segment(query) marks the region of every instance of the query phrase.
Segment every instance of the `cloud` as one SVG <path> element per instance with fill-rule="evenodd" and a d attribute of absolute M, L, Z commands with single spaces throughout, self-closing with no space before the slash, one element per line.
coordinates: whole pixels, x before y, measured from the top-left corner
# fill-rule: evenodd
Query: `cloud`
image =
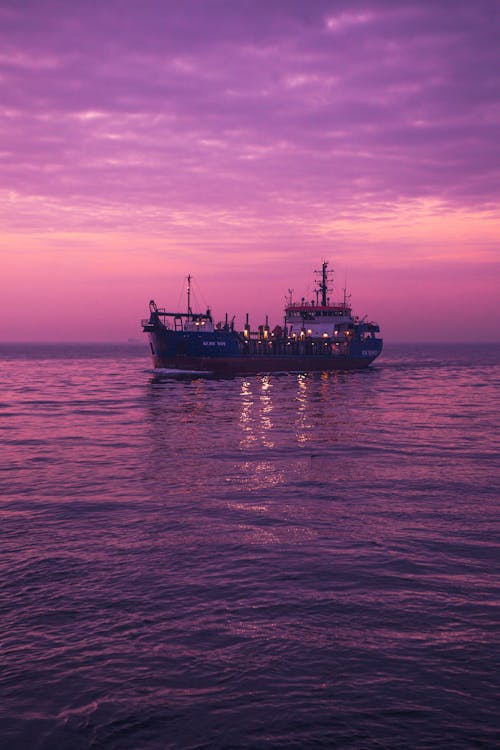
<path fill-rule="evenodd" d="M 264 220 L 290 227 L 300 218 L 304 225 L 366 211 L 363 207 L 433 200 L 455 209 L 477 210 L 498 205 L 499 123 L 498 7 L 496 3 L 358 2 L 148 2 L 31 2 L 3 4 L 1 69 L 1 188 L 20 198 L 1 213 L 8 226 L 51 224 L 58 216 L 63 225 L 130 227 L 147 222 L 157 231 L 180 225 L 176 217 L 225 216 L 228 222 L 250 227 Z"/>

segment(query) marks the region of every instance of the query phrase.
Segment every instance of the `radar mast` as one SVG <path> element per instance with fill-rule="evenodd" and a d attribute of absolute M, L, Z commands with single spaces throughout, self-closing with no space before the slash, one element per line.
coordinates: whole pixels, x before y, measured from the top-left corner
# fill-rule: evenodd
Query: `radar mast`
<path fill-rule="evenodd" d="M 328 261 L 323 261 L 321 271 L 316 271 L 314 272 L 321 275 L 321 281 L 318 281 L 318 291 L 321 292 L 321 302 L 322 306 L 327 306 L 328 304 L 327 294 L 329 290 L 328 285 L 328 271 L 327 269 L 328 265 Z"/>

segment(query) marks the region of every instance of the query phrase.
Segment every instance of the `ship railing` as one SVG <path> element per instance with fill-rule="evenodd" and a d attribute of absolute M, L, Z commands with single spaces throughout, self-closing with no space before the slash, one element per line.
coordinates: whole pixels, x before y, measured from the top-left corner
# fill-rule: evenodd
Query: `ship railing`
<path fill-rule="evenodd" d="M 156 324 L 153 320 L 152 322 L 150 317 L 146 319 L 142 319 L 141 322 L 142 327 L 155 326 Z M 171 326 L 166 322 L 164 324 L 159 322 L 157 322 L 159 326 L 160 327 L 164 328 L 167 330 L 171 330 Z"/>
<path fill-rule="evenodd" d="M 282 337 L 269 340 L 239 337 L 243 345 L 241 352 L 245 356 L 259 357 L 306 356 L 337 357 L 347 353 L 350 347 L 349 340 L 328 339 L 307 337 L 303 339 Z"/>

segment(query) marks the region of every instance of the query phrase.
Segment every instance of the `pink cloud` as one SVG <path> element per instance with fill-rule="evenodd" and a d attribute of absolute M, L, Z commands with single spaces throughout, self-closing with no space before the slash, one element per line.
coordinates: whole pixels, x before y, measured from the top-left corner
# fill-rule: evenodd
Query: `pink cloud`
<path fill-rule="evenodd" d="M 217 278 L 225 270 L 234 283 L 239 273 L 252 290 L 264 262 L 270 258 L 280 274 L 266 266 L 266 278 L 281 284 L 281 268 L 303 276 L 323 255 L 376 274 L 379 261 L 388 272 L 425 263 L 431 279 L 432 267 L 444 262 L 463 269 L 462 289 L 466 290 L 471 267 L 486 268 L 498 254 L 499 156 L 499 14 L 496 2 L 454 3 L 452 14 L 447 3 L 282 1 L 233 3 L 219 1 L 70 3 L 35 0 L 26 3 L 4 2 L 0 11 L 0 218 L 3 229 L 4 282 L 10 289 L 9 271 L 30 294 L 53 252 L 64 258 L 59 271 L 44 279 L 54 297 L 75 285 L 75 273 L 88 279 L 77 292 L 98 310 L 87 289 L 116 278 L 117 266 L 126 274 L 111 296 L 117 303 L 134 274 L 144 278 L 146 298 L 157 274 L 185 274 L 196 266 Z M 88 324 L 82 312 L 81 334 L 92 338 L 100 327 Z M 137 246 L 148 260 L 146 266 L 137 261 Z M 419 294 L 407 297 L 417 310 Z M 8 325 L 0 338 L 11 337 Z"/>

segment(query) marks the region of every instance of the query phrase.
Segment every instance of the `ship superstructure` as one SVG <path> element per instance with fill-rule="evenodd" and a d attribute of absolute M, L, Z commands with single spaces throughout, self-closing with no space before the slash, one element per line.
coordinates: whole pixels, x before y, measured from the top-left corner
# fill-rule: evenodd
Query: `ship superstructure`
<path fill-rule="evenodd" d="M 293 302 L 291 289 L 289 301 L 285 309 L 285 326 L 289 336 L 303 338 L 310 337 L 314 339 L 322 338 L 330 341 L 335 345 L 345 344 L 353 340 L 355 332 L 362 343 L 366 341 L 382 341 L 374 336 L 381 331 L 376 323 L 367 323 L 353 316 L 348 297 L 344 288 L 343 300 L 334 303 L 330 301 L 328 278 L 328 261 L 323 261 L 321 271 L 321 276 L 316 293 L 316 299 L 308 302 L 303 297 L 300 302 Z"/>

